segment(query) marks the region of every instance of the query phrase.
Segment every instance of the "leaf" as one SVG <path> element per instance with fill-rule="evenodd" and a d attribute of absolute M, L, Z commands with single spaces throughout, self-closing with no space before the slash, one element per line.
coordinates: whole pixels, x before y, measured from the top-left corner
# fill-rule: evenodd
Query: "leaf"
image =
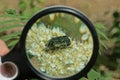
<path fill-rule="evenodd" d="M 10 9 L 6 10 L 7 15 L 8 14 L 15 15 L 17 16 L 18 15 L 16 11 L 17 10 L 11 9 Z"/>
<path fill-rule="evenodd" d="M 111 30 L 111 35 L 113 36 L 115 34 L 119 34 L 120 33 L 120 29 L 115 27 Z M 115 37 L 116 37 L 116 36 L 115 35 Z"/>
<path fill-rule="evenodd" d="M 101 40 L 100 39 L 100 43 L 105 49 L 109 49 L 108 48 L 107 44 L 106 44 Z"/>
<path fill-rule="evenodd" d="M 98 29 L 102 29 L 106 30 L 106 28 L 103 24 L 99 23 L 95 23 L 94 26 Z"/>
<path fill-rule="evenodd" d="M 78 80 L 89 80 L 87 79 L 83 77 L 84 78 L 82 78 Z"/>
<path fill-rule="evenodd" d="M 98 52 L 100 55 L 102 54 L 102 50 L 100 48 Z"/>
<path fill-rule="evenodd" d="M 21 0 L 19 6 L 22 11 L 24 11 L 27 7 L 27 0 Z"/>
<path fill-rule="evenodd" d="M 116 10 L 113 14 L 113 16 L 115 19 L 120 17 L 120 13 L 117 11 Z"/>
<path fill-rule="evenodd" d="M 24 11 L 22 15 L 29 17 L 31 17 L 33 13 L 33 9 L 28 9 Z"/>
<path fill-rule="evenodd" d="M 98 35 L 103 38 L 107 40 L 109 40 L 109 39 L 103 32 L 98 29 L 97 28 Z"/>
<path fill-rule="evenodd" d="M 20 30 L 19 32 L 15 32 L 8 35 L 6 35 L 0 38 L 3 39 L 1 40 L 7 41 L 13 38 L 17 38 L 19 34 L 20 36 L 21 32 Z"/>
<path fill-rule="evenodd" d="M 14 19 L 10 19 L 12 20 L 8 20 L 0 21 L 0 24 L 5 24 L 10 23 L 23 22 L 27 22 L 27 20 Z"/>
<path fill-rule="evenodd" d="M 99 73 L 92 69 L 88 74 L 87 77 L 88 75 L 88 80 L 101 80 L 101 75 Z"/>
<path fill-rule="evenodd" d="M 46 1 L 44 0 L 37 0 L 41 3 L 44 3 Z"/>
<path fill-rule="evenodd" d="M 100 43 L 100 47 L 99 51 L 100 55 L 104 49 L 104 48 L 107 49 L 108 49 L 108 48 L 107 44 L 102 40 L 109 40 L 109 39 L 104 31 L 107 30 L 105 26 L 103 24 L 99 23 L 95 23 L 94 26 L 96 27 L 96 31 L 97 31 Z"/>
<path fill-rule="evenodd" d="M 11 29 L 14 28 L 23 26 L 23 24 L 13 24 L 15 25 L 11 25 L 3 27 L 0 28 L 0 33 Z"/>
<path fill-rule="evenodd" d="M 19 19 L 17 18 L 25 19 L 29 19 L 29 17 L 17 15 L 18 16 L 15 15 L 7 14 L 4 14 L 0 15 L 0 17 L 7 18 L 5 17 L 9 18 L 7 17 L 14 18 Z"/>
<path fill-rule="evenodd" d="M 18 40 L 15 40 L 11 41 L 8 45 L 8 47 L 13 47 L 16 43 L 17 45 Z"/>

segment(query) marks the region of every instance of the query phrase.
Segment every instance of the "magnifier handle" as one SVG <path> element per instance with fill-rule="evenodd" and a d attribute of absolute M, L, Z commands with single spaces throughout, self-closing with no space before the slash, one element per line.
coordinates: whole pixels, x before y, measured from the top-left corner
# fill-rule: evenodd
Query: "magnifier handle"
<path fill-rule="evenodd" d="M 21 51 L 23 50 L 20 50 L 15 47 L 15 48 L 6 55 L 2 57 L 1 56 L 2 63 L 9 61 L 14 63 L 14 65 L 15 63 L 18 68 L 18 77 L 17 75 L 16 79 L 13 80 L 22 80 L 32 78 L 38 78 L 38 76 L 34 74 L 34 73 L 27 64 L 26 59 L 23 54 L 25 54 Z M 42 80 L 42 79 L 41 78 L 41 80 Z"/>

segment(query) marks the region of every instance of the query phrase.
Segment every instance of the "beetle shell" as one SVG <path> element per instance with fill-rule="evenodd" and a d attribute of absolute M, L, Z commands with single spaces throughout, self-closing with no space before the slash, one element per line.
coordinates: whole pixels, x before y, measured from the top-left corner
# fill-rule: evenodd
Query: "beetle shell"
<path fill-rule="evenodd" d="M 47 49 L 45 50 L 50 50 L 61 49 L 65 48 L 71 44 L 70 39 L 66 36 L 58 36 L 60 37 L 55 37 L 49 40 L 47 45 Z"/>

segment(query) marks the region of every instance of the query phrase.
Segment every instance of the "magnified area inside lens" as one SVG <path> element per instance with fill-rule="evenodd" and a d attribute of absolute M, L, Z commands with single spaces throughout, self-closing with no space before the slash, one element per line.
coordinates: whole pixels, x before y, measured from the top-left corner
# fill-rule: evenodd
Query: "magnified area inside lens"
<path fill-rule="evenodd" d="M 85 68 L 89 61 L 93 52 L 93 41 L 92 36 L 86 24 L 81 20 L 77 17 L 73 15 L 66 13 L 60 12 L 62 13 L 54 13 L 44 16 L 40 18 L 32 25 L 27 34 L 26 40 L 26 44 L 25 44 L 27 56 L 30 62 L 35 69 L 41 73 L 48 76 L 58 78 L 62 78 L 71 76 L 79 72 L 84 68 Z"/>

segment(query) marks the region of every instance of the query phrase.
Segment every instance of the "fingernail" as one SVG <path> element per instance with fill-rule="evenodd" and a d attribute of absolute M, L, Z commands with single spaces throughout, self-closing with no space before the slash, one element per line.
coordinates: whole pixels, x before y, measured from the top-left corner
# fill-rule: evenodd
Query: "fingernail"
<path fill-rule="evenodd" d="M 18 73 L 18 69 L 16 65 L 17 64 L 15 64 L 12 62 L 3 62 L 5 63 L 1 64 L 0 68 L 0 72 L 2 76 L 11 80 L 15 79 L 17 77 Z"/>

